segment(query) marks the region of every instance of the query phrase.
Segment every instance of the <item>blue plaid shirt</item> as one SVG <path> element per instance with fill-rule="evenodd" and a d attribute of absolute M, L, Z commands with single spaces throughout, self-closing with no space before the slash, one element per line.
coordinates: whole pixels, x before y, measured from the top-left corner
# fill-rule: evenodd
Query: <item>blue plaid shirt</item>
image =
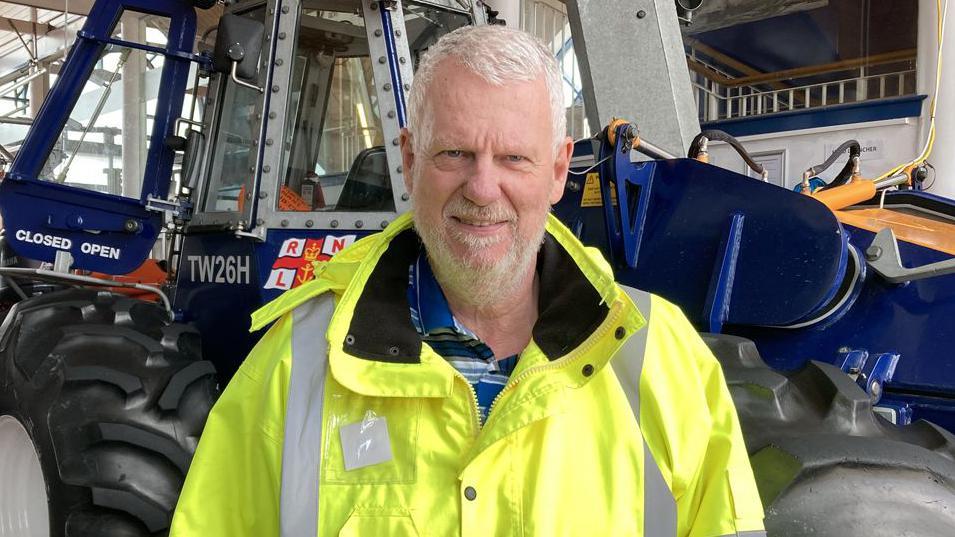
<path fill-rule="evenodd" d="M 518 361 L 518 356 L 514 355 L 497 361 L 490 347 L 464 326 L 453 316 L 444 294 L 435 278 L 423 248 L 409 268 L 408 296 L 412 321 L 423 342 L 429 345 L 467 379 L 476 395 L 481 425 L 485 422 L 490 406 L 506 384 Z"/>

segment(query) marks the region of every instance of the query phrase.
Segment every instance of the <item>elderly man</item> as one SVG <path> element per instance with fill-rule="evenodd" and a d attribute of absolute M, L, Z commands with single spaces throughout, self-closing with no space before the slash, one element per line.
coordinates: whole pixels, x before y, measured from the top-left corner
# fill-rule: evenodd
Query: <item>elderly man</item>
<path fill-rule="evenodd" d="M 734 410 L 718 364 L 679 310 L 662 299 L 617 285 L 607 264 L 596 251 L 583 247 L 548 211 L 562 195 L 573 142 L 565 137 L 560 74 L 550 52 L 526 33 L 494 26 L 460 29 L 440 39 L 421 62 L 409 100 L 409 129 L 402 134 L 401 145 L 414 209 L 380 233 L 364 239 L 322 266 L 316 281 L 288 293 L 256 314 L 256 327 L 278 319 L 240 369 L 209 418 L 173 523 L 173 537 L 242 535 L 479 536 L 705 536 L 762 534 L 762 511 Z"/>

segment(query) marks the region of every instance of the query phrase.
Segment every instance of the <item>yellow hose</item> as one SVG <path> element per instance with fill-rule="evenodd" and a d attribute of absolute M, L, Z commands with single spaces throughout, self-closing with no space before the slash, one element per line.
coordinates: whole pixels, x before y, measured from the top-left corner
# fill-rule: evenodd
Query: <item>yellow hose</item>
<path fill-rule="evenodd" d="M 941 0 L 936 0 L 938 17 L 937 18 L 937 25 L 938 47 L 936 73 L 935 91 L 932 98 L 931 105 L 930 126 L 927 140 L 924 148 L 917 158 L 896 167 L 879 176 L 878 179 L 882 179 L 897 174 L 908 167 L 913 167 L 924 163 L 928 158 L 932 152 L 936 135 L 936 129 L 935 120 L 937 104 L 937 100 L 941 77 L 942 67 L 942 53 L 944 37 L 944 27 L 947 14 L 947 0 L 943 12 Z"/>

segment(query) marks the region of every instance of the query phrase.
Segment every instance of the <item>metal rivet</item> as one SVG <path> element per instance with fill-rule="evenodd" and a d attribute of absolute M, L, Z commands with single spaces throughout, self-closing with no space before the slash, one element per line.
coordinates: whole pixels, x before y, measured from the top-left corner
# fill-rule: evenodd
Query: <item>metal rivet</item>
<path fill-rule="evenodd" d="M 269 15 L 275 14 L 274 13 L 274 8 L 270 8 L 268 11 Z"/>
<path fill-rule="evenodd" d="M 271 169 L 269 165 L 267 165 L 263 167 L 263 172 L 265 173 L 269 173 Z"/>
<path fill-rule="evenodd" d="M 258 226 L 264 225 L 265 221 L 263 220 L 265 219 L 259 218 L 257 219 L 256 220 L 256 225 L 260 225 Z"/>
<path fill-rule="evenodd" d="M 647 14 L 645 10 L 639 10 L 636 15 L 638 19 L 642 19 L 646 17 L 646 13 Z"/>
<path fill-rule="evenodd" d="M 283 65 L 284 61 L 283 59 L 279 58 L 274 61 L 276 66 L 280 66 Z"/>
<path fill-rule="evenodd" d="M 274 112 L 270 112 L 269 114 L 269 118 L 271 119 L 275 119 L 277 116 L 278 115 Z"/>
<path fill-rule="evenodd" d="M 872 261 L 876 260 L 880 258 L 882 254 L 882 247 L 872 245 L 868 248 L 865 253 L 867 260 Z"/>
<path fill-rule="evenodd" d="M 471 501 L 475 500 L 477 495 L 476 491 L 473 487 L 469 486 L 464 489 L 464 495 L 467 500 Z"/>
<path fill-rule="evenodd" d="M 249 169 L 250 172 L 255 172 L 255 168 L 254 166 L 250 166 Z"/>
<path fill-rule="evenodd" d="M 257 139 L 253 139 L 252 142 L 252 146 L 255 147 L 258 145 L 258 141 Z"/>
<path fill-rule="evenodd" d="M 246 192 L 245 199 L 247 200 L 251 200 L 252 198 L 252 192 Z"/>
<path fill-rule="evenodd" d="M 308 220 L 305 222 L 305 226 L 308 228 L 310 228 L 314 226 L 314 221 L 312 220 Z"/>
<path fill-rule="evenodd" d="M 394 118 L 396 115 L 394 111 L 393 110 L 389 110 L 386 115 L 387 115 L 388 118 Z"/>
<path fill-rule="evenodd" d="M 591 364 L 587 364 L 583 366 L 582 370 L 582 374 L 586 377 L 588 377 L 592 375 L 594 371 L 594 366 Z"/>
<path fill-rule="evenodd" d="M 261 199 L 265 199 L 268 197 L 268 193 L 264 191 L 260 191 L 259 194 L 259 198 Z"/>
<path fill-rule="evenodd" d="M 346 344 L 350 345 L 354 344 L 355 340 L 354 336 L 350 334 L 347 334 L 345 340 Z"/>
<path fill-rule="evenodd" d="M 257 112 L 255 115 L 256 119 L 262 119 L 262 114 L 261 112 Z"/>
<path fill-rule="evenodd" d="M 572 181 L 568 181 L 567 184 L 567 189 L 572 192 L 578 192 L 581 188 L 579 183 Z"/>
<path fill-rule="evenodd" d="M 410 195 L 407 193 L 403 193 L 401 196 L 402 201 L 407 201 L 410 199 Z"/>
<path fill-rule="evenodd" d="M 394 33 L 395 33 L 396 36 L 401 36 L 402 34 L 401 30 L 400 29 L 396 29 Z"/>
<path fill-rule="evenodd" d="M 330 223 L 330 227 L 335 228 L 337 228 L 339 225 L 339 221 L 337 220 L 332 220 Z"/>
<path fill-rule="evenodd" d="M 392 87 L 390 83 L 386 83 L 383 87 L 384 91 L 389 91 L 393 88 Z"/>
<path fill-rule="evenodd" d="M 281 88 L 277 85 L 273 85 L 271 89 L 273 91 L 271 92 L 277 93 L 280 89 Z"/>
<path fill-rule="evenodd" d="M 400 57 L 399 59 L 399 63 L 404 64 L 406 63 L 406 59 L 404 57 Z"/>
<path fill-rule="evenodd" d="M 626 331 L 624 327 L 621 326 L 616 328 L 614 335 L 616 339 L 622 339 L 626 336 Z"/>
<path fill-rule="evenodd" d="M 281 10 L 283 14 L 287 14 L 289 11 L 289 7 L 287 6 L 283 6 L 281 9 Z"/>
<path fill-rule="evenodd" d="M 397 356 L 400 352 L 400 350 L 397 346 L 393 346 L 388 349 L 389 354 L 393 356 Z"/>
<path fill-rule="evenodd" d="M 388 225 L 388 221 L 384 220 L 380 223 L 380 227 L 383 229 L 385 229 Z"/>
<path fill-rule="evenodd" d="M 382 30 L 378 29 L 377 28 L 374 32 L 374 36 L 377 37 L 381 37 L 383 33 Z"/>
<path fill-rule="evenodd" d="M 407 84 L 407 83 L 403 85 L 404 90 L 408 91 L 409 89 L 410 91 L 410 84 Z"/>
<path fill-rule="evenodd" d="M 379 57 L 378 61 L 380 64 L 384 64 L 386 63 L 386 59 L 384 56 L 380 56 L 382 57 Z"/>
<path fill-rule="evenodd" d="M 372 2 L 370 5 L 370 9 L 373 10 L 377 10 L 378 6 L 378 3 L 376 2 Z"/>
<path fill-rule="evenodd" d="M 273 145 L 274 141 L 270 138 L 265 141 L 266 145 L 269 146 Z"/>
<path fill-rule="evenodd" d="M 399 173 L 399 174 L 403 172 L 403 168 L 402 166 L 398 166 L 396 169 L 397 173 Z"/>
<path fill-rule="evenodd" d="M 281 40 L 283 40 L 286 38 L 286 34 L 285 32 L 281 32 L 278 34 L 278 38 Z"/>
<path fill-rule="evenodd" d="M 280 224 L 282 228 L 283 227 L 288 227 L 289 223 L 290 222 L 286 219 L 283 219 Z"/>
<path fill-rule="evenodd" d="M 270 41 L 271 37 L 270 33 L 265 35 L 265 40 L 266 42 Z"/>
<path fill-rule="evenodd" d="M 362 220 L 359 220 L 355 222 L 355 227 L 358 228 L 362 228 L 363 226 L 364 225 Z"/>
<path fill-rule="evenodd" d="M 392 143 L 394 146 L 398 146 L 399 144 L 399 140 L 398 138 L 394 138 L 392 141 Z"/>

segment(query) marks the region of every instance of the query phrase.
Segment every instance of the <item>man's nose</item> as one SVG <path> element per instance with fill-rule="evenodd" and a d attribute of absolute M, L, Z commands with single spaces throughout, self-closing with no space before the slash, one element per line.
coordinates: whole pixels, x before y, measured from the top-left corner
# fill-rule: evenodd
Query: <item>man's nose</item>
<path fill-rule="evenodd" d="M 494 158 L 490 155 L 478 155 L 474 160 L 462 190 L 464 197 L 478 206 L 488 206 L 499 200 L 502 194 L 499 181 L 501 177 L 500 170 L 496 169 Z"/>

